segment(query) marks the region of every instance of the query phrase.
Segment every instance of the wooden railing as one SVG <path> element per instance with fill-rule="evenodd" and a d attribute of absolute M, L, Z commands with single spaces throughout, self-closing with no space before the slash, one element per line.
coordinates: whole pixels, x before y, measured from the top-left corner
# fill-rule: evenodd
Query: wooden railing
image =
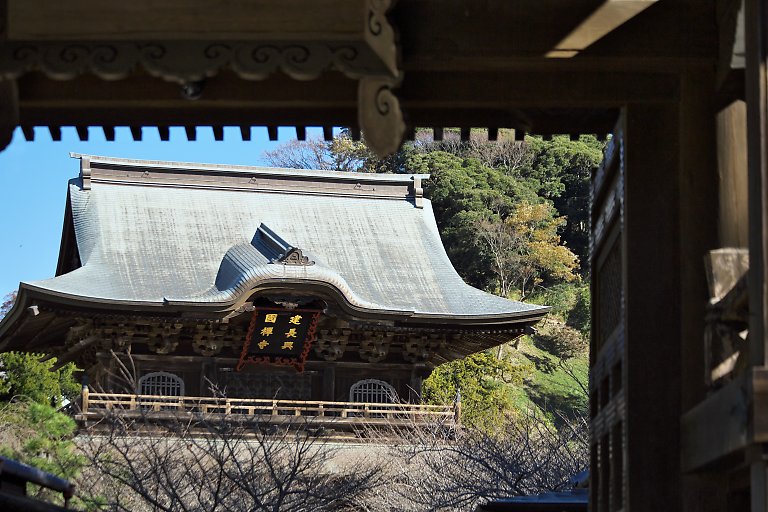
<path fill-rule="evenodd" d="M 102 414 L 106 412 L 134 411 L 137 413 L 168 412 L 260 416 L 282 416 L 336 419 L 365 423 L 371 421 L 407 420 L 416 422 L 427 421 L 458 421 L 460 410 L 459 406 L 400 403 L 368 403 L 288 400 L 227 398 L 179 396 L 159 396 L 112 393 L 96 393 L 84 388 L 82 395 L 82 414 Z"/>

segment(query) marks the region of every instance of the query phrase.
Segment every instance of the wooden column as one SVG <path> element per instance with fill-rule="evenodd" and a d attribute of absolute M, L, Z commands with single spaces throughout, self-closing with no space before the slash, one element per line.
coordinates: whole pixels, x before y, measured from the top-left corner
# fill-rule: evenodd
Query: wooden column
<path fill-rule="evenodd" d="M 335 393 L 336 365 L 332 363 L 328 363 L 324 368 L 322 373 L 323 385 L 322 395 L 322 400 L 329 401 L 336 401 Z"/>
<path fill-rule="evenodd" d="M 677 178 L 679 185 L 679 234 L 677 242 L 679 262 L 680 337 L 677 343 L 680 353 L 679 368 L 670 384 L 679 378 L 680 413 L 687 411 L 706 398 L 704 323 L 708 292 L 704 263 L 704 258 L 708 251 L 719 247 L 719 202 L 716 111 L 714 102 L 715 78 L 713 69 L 688 69 L 681 76 L 679 112 L 679 170 Z M 722 475 L 714 481 L 709 475 L 681 475 L 682 505 L 680 510 L 700 512 L 722 510 L 727 486 L 717 483 L 722 481 Z"/>
<path fill-rule="evenodd" d="M 706 397 L 706 389 L 704 355 L 704 326 L 705 310 L 709 297 L 704 264 L 704 259 L 708 251 L 718 248 L 719 200 L 714 92 L 715 76 L 713 68 L 696 70 L 689 70 L 681 75 L 679 127 L 679 217 L 680 221 L 679 236 L 676 243 L 680 252 L 680 316 L 681 327 L 679 344 L 683 356 L 679 372 L 682 411 L 687 411 Z"/>
<path fill-rule="evenodd" d="M 418 402 L 420 399 L 422 391 L 424 368 L 420 367 L 414 367 L 411 371 L 410 382 L 409 387 L 410 387 L 408 400 L 411 402 Z"/>
<path fill-rule="evenodd" d="M 745 0 L 746 85 L 748 138 L 749 234 L 750 267 L 749 272 L 749 309 L 750 313 L 749 332 L 750 364 L 757 367 L 766 366 L 765 331 L 768 320 L 768 284 L 765 279 L 768 262 L 768 141 L 768 79 L 767 75 L 768 54 L 768 0 Z M 764 451 L 756 447 L 750 457 L 751 489 L 751 510 L 756 511 L 768 510 L 768 479 Z"/>
<path fill-rule="evenodd" d="M 671 102 L 648 105 L 629 105 L 625 112 L 625 142 L 623 156 L 625 169 L 624 248 L 623 274 L 626 335 L 624 370 L 626 401 L 626 450 L 624 460 L 627 470 L 625 511 L 681 510 L 679 450 L 681 326 L 680 321 L 680 267 L 679 176 L 680 150 L 678 104 Z"/>
<path fill-rule="evenodd" d="M 768 287 L 765 278 L 768 250 L 768 212 L 766 201 L 768 194 L 768 159 L 766 138 L 768 134 L 768 81 L 766 75 L 768 52 L 767 20 L 768 14 L 768 0 L 746 0 L 745 6 L 747 63 L 746 79 L 748 138 L 749 232 L 750 267 L 749 285 L 750 303 L 750 338 L 751 364 L 757 366 L 766 366 L 765 327 L 768 320 Z"/>

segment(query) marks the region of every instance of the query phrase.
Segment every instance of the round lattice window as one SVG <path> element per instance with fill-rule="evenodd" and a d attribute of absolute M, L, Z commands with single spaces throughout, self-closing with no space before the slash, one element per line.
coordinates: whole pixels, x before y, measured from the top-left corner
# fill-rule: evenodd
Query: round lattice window
<path fill-rule="evenodd" d="M 139 395 L 167 396 L 184 396 L 184 383 L 182 379 L 174 374 L 166 372 L 154 372 L 145 375 L 140 378 L 138 383 Z"/>
<path fill-rule="evenodd" d="M 395 403 L 399 402 L 398 396 L 394 387 L 388 383 L 377 379 L 366 379 L 357 382 L 350 387 L 350 402 L 375 403 Z"/>

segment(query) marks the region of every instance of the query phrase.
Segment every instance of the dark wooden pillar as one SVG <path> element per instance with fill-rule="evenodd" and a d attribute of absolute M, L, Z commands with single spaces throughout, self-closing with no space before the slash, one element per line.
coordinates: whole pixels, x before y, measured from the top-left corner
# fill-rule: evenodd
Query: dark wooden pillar
<path fill-rule="evenodd" d="M 408 401 L 414 403 L 420 401 L 422 390 L 423 381 L 424 379 L 423 374 L 425 373 L 425 369 L 422 367 L 418 367 L 414 366 L 414 367 L 411 371 L 409 387 L 409 392 Z"/>
<path fill-rule="evenodd" d="M 750 339 L 751 365 L 766 366 L 765 327 L 768 320 L 768 284 L 765 279 L 766 266 L 768 262 L 768 175 L 768 93 L 768 33 L 768 0 L 746 0 L 745 5 L 747 65 L 745 78 L 746 84 L 748 136 L 749 232 L 750 271 L 749 282 L 750 308 Z"/>
<path fill-rule="evenodd" d="M 680 253 L 680 312 L 681 329 L 680 336 L 681 352 L 686 355 L 681 361 L 680 373 L 681 383 L 681 405 L 684 412 L 705 399 L 706 391 L 704 352 L 704 327 L 705 309 L 709 299 L 704 262 L 707 252 L 720 247 L 718 234 L 719 218 L 719 199 L 716 133 L 716 115 L 714 99 L 714 68 L 698 70 L 691 70 L 681 75 L 679 141 L 679 235 L 677 243 Z"/>
<path fill-rule="evenodd" d="M 706 398 L 704 323 L 706 306 L 709 298 L 704 263 L 705 255 L 711 250 L 720 247 L 719 232 L 720 219 L 716 113 L 714 98 L 715 83 L 714 68 L 688 69 L 681 75 L 679 113 L 679 169 L 677 178 L 679 185 L 679 234 L 677 244 L 679 252 L 679 297 L 680 305 L 679 372 L 680 414 L 687 411 Z M 726 490 L 721 474 L 714 481 L 709 474 L 681 475 L 682 505 L 680 510 L 702 512 L 723 510 Z"/>
<path fill-rule="evenodd" d="M 768 263 L 768 60 L 768 0 L 745 0 L 746 87 L 748 136 L 749 238 L 750 267 L 749 272 L 749 310 L 750 314 L 749 331 L 750 364 L 755 367 L 766 367 L 765 329 L 768 322 L 768 284 L 766 280 L 766 267 Z M 768 510 L 768 475 L 765 450 L 757 446 L 750 452 L 751 494 L 751 510 L 756 511 Z"/>
<path fill-rule="evenodd" d="M 626 406 L 626 450 L 624 459 L 627 470 L 626 511 L 681 510 L 680 445 L 681 289 L 680 201 L 680 131 L 678 103 L 671 102 L 648 105 L 629 105 L 625 111 L 624 135 L 625 197 L 623 227 L 624 231 L 623 272 L 626 337 L 624 359 Z"/>
<path fill-rule="evenodd" d="M 335 401 L 336 399 L 335 393 L 336 371 L 336 365 L 332 363 L 328 363 L 323 369 L 322 376 L 322 384 L 323 388 L 322 393 L 322 400 L 329 401 Z"/>

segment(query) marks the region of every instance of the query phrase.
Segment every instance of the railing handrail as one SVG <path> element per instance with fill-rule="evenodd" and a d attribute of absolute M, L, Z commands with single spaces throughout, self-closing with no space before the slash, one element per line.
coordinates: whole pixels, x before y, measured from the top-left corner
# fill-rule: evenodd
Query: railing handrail
<path fill-rule="evenodd" d="M 252 398 L 201 397 L 185 396 L 149 395 L 118 393 L 95 392 L 89 391 L 88 396 L 89 404 L 105 402 L 106 401 L 128 402 L 132 400 L 142 401 L 142 405 L 158 403 L 163 404 L 174 405 L 180 402 L 201 403 L 207 403 L 215 406 L 222 405 L 251 404 L 255 406 L 262 405 L 272 407 L 283 407 L 298 406 L 302 407 L 333 406 L 352 408 L 366 408 L 405 409 L 422 409 L 440 411 L 453 410 L 453 405 L 418 404 L 404 402 L 390 403 L 322 401 Z"/>
<path fill-rule="evenodd" d="M 83 387 L 82 410 L 85 414 L 103 411 L 166 411 L 184 413 L 255 415 L 275 417 L 284 416 L 323 418 L 352 422 L 379 421 L 384 418 L 397 421 L 406 418 L 412 421 L 426 421 L 439 418 L 452 418 L 458 425 L 460 408 L 458 404 L 446 405 L 399 403 L 377 403 L 271 399 L 148 395 L 123 393 L 91 392 L 88 387 Z"/>

